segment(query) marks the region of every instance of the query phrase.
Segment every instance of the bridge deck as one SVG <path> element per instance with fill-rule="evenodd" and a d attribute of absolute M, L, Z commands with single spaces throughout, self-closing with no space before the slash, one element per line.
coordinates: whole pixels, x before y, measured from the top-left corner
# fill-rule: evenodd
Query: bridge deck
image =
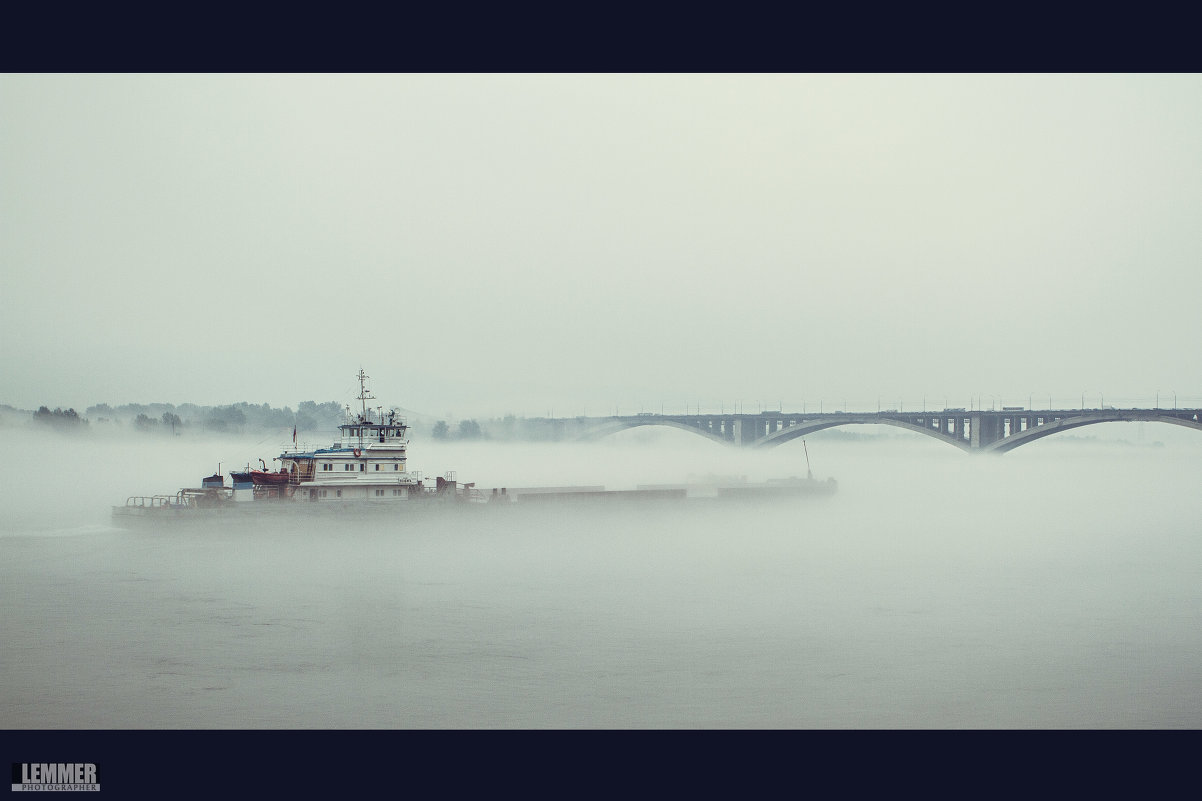
<path fill-rule="evenodd" d="M 1008 409 L 987 411 L 955 409 L 906 413 L 891 410 L 873 413 L 807 413 L 765 412 L 758 414 L 701 414 L 679 415 L 645 414 L 547 422 L 575 425 L 578 439 L 594 439 L 631 428 L 651 425 L 678 428 L 718 441 L 745 447 L 772 447 L 815 432 L 839 426 L 874 424 L 895 426 L 929 436 L 970 452 L 1005 452 L 1045 436 L 1083 426 L 1109 422 L 1160 422 L 1185 426 L 1202 431 L 1202 409 L 1112 409 L 1036 410 Z"/>

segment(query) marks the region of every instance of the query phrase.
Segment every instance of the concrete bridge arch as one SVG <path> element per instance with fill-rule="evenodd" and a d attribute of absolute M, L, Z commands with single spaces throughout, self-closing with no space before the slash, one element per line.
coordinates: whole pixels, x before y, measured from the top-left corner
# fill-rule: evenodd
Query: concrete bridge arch
<path fill-rule="evenodd" d="M 689 424 L 672 419 L 648 416 L 636 418 L 617 418 L 603 422 L 594 427 L 589 429 L 578 439 L 582 441 L 594 441 L 623 431 L 646 426 L 654 426 L 667 427 L 682 430 L 725 445 L 731 444 L 729 440 L 723 437 Z"/>
<path fill-rule="evenodd" d="M 1177 425 L 1202 431 L 1202 423 L 1195 419 L 1154 412 L 1143 414 L 1117 410 L 1113 412 L 1104 412 L 1074 417 L 1063 418 L 1013 434 L 981 447 L 981 452 L 1005 453 L 1023 445 L 1054 434 L 1090 425 L 1117 422 L 1156 422 Z"/>
<path fill-rule="evenodd" d="M 941 431 L 907 421 L 870 414 L 864 415 L 844 414 L 838 419 L 796 425 L 781 429 L 753 442 L 751 447 L 758 448 L 776 447 L 789 441 L 831 428 L 849 425 L 888 425 L 921 434 L 969 452 L 973 450 L 969 441 L 949 435 Z"/>

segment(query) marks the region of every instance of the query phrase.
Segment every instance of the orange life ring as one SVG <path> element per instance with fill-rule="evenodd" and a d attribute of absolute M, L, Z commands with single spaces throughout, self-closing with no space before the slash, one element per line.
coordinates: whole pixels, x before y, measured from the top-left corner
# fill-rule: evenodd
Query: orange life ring
<path fill-rule="evenodd" d="M 353 449 L 353 453 L 356 458 L 360 457 L 361 455 L 361 450 L 356 448 L 357 449 Z"/>

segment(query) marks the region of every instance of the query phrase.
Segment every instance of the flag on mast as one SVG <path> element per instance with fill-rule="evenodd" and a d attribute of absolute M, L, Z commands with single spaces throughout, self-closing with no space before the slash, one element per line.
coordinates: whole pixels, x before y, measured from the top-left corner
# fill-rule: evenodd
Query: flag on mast
<path fill-rule="evenodd" d="M 297 431 L 295 425 L 294 426 L 293 435 L 293 440 L 295 446 L 297 439 Z"/>

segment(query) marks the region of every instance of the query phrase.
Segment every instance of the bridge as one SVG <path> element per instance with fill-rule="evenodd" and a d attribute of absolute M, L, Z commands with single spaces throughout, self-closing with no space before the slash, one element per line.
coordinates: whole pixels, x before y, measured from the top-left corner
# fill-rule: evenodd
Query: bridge
<path fill-rule="evenodd" d="M 598 418 L 583 417 L 542 421 L 554 427 L 555 437 L 593 440 L 625 430 L 645 426 L 660 426 L 681 429 L 721 443 L 752 448 L 769 448 L 827 429 L 851 425 L 888 425 L 928 436 L 966 451 L 1003 453 L 1047 436 L 1084 426 L 1112 422 L 1157 422 L 1183 426 L 1202 431 L 1202 409 L 1095 409 L 1035 411 L 1022 408 L 1005 407 L 1000 411 L 945 409 L 940 411 L 905 413 L 894 411 L 870 413 L 807 413 L 762 412 L 758 414 L 644 414 Z"/>

